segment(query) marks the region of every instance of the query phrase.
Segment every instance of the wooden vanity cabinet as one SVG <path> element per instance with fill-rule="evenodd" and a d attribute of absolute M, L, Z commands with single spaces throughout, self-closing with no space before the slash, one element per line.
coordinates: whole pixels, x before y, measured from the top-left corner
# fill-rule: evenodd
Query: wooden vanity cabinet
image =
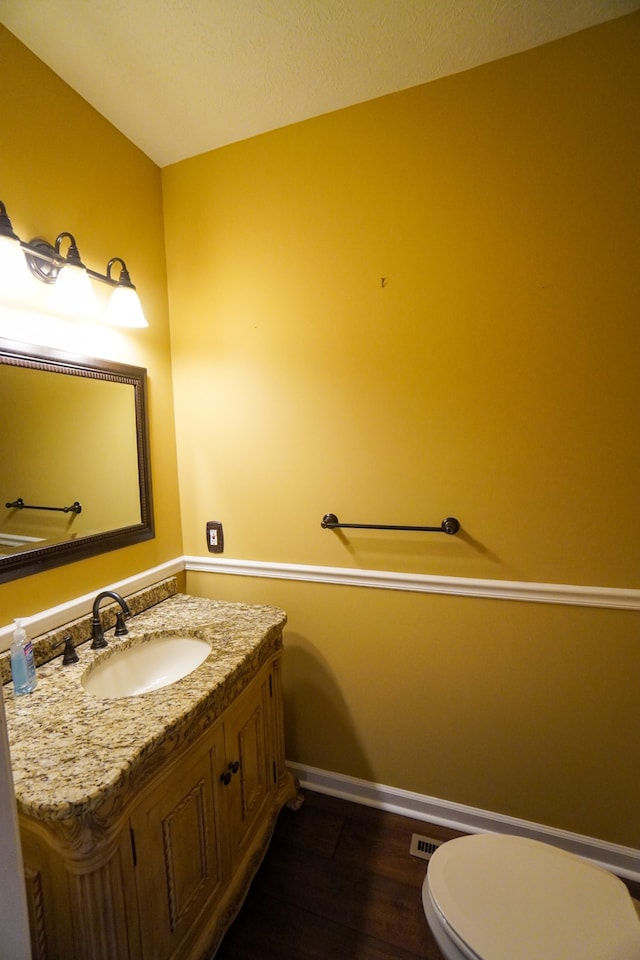
<path fill-rule="evenodd" d="M 28 818 L 21 818 L 26 873 L 37 874 L 41 893 L 40 930 L 34 930 L 34 957 L 63 960 L 195 960 L 211 956 L 237 912 L 266 850 L 277 814 L 286 801 L 295 802 L 298 786 L 284 766 L 280 656 L 266 663 L 220 717 L 186 749 L 177 751 L 124 808 L 114 830 L 105 824 L 105 836 L 109 836 L 108 851 L 100 851 L 101 837 L 96 837 L 96 855 L 87 859 L 85 880 L 78 886 L 73 879 L 79 868 L 77 854 L 70 859 L 59 837 L 47 837 L 46 851 L 36 842 Z M 35 831 L 42 841 L 43 827 L 39 823 Z"/>

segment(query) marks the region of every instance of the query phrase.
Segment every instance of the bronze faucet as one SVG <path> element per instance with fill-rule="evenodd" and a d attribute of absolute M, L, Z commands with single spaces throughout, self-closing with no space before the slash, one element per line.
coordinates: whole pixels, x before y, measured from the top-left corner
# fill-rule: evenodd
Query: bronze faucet
<path fill-rule="evenodd" d="M 121 607 L 121 612 L 117 612 L 115 636 L 125 636 L 128 632 L 124 622 L 125 618 L 129 618 L 131 614 L 130 610 L 125 600 L 116 592 L 107 590 L 99 593 L 96 597 L 93 604 L 92 625 L 92 640 L 91 649 L 100 649 L 107 646 L 107 641 L 104 636 L 104 632 L 101 623 L 99 611 L 100 602 L 105 598 L 110 598 L 116 601 Z"/>

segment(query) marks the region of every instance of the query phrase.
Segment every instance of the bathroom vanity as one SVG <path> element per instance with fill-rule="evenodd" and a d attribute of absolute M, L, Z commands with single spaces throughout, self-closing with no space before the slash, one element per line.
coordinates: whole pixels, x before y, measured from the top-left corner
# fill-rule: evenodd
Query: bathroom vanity
<path fill-rule="evenodd" d="M 34 694 L 17 698 L 5 692 L 7 717 L 25 867 L 34 956 L 51 960 L 193 960 L 211 957 L 236 914 L 266 850 L 280 807 L 299 802 L 296 781 L 285 768 L 281 674 L 282 630 L 287 616 L 278 608 L 218 602 L 176 594 L 129 620 L 129 636 L 115 639 L 109 630 L 107 651 L 92 651 L 83 643 L 78 664 L 63 667 L 60 658 L 39 669 L 39 684 Z M 211 651 L 202 664 L 182 679 L 148 693 L 106 700 L 87 692 L 82 682 L 104 657 L 117 657 L 125 646 L 153 643 L 169 633 L 196 636 L 210 643 Z"/>

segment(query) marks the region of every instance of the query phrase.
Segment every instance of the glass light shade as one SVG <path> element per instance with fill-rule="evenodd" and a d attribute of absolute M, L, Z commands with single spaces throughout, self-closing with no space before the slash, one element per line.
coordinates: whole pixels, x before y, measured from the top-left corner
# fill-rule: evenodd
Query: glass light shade
<path fill-rule="evenodd" d="M 118 285 L 113 291 L 106 312 L 106 321 L 112 325 L 133 328 L 143 328 L 148 326 L 136 291 L 132 286 Z"/>
<path fill-rule="evenodd" d="M 8 236 L 0 235 L 0 299 L 12 300 L 21 299 L 33 292 L 32 281 L 22 249 L 18 241 Z"/>
<path fill-rule="evenodd" d="M 56 280 L 52 298 L 52 304 L 58 312 L 78 317 L 94 317 L 97 311 L 97 305 L 90 279 L 83 267 L 67 263 L 61 268 Z"/>

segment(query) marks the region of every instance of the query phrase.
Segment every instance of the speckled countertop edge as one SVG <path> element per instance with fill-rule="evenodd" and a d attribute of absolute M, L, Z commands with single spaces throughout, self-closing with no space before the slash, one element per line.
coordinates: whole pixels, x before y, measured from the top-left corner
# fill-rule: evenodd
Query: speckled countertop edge
<path fill-rule="evenodd" d="M 114 794 L 134 788 L 159 768 L 166 756 L 222 713 L 242 686 L 250 681 L 260 664 L 282 646 L 282 631 L 287 615 L 276 607 L 222 602 L 177 593 L 128 621 L 129 636 L 115 639 L 111 630 L 105 634 L 110 644 L 106 650 L 92 651 L 88 642 L 78 648 L 80 663 L 63 667 L 60 656 L 38 669 L 38 686 L 31 695 L 15 697 L 10 683 L 3 687 L 15 790 L 19 811 L 41 821 L 64 820 L 89 813 L 112 801 Z M 81 676 L 98 659 L 111 656 L 118 646 L 136 641 L 148 642 L 168 631 L 193 633 L 209 641 L 213 649 L 204 662 L 186 677 L 166 687 L 135 697 L 104 701 L 84 691 Z"/>

